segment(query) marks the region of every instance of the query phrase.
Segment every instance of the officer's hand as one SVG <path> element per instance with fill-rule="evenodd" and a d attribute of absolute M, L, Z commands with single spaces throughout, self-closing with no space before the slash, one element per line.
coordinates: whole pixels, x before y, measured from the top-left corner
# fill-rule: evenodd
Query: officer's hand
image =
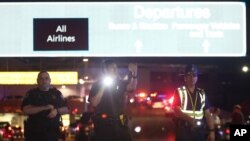
<path fill-rule="evenodd" d="M 209 132 L 208 136 L 207 141 L 215 141 L 215 132 Z"/>
<path fill-rule="evenodd" d="M 50 105 L 46 105 L 46 109 L 44 110 L 50 110 L 54 109 L 54 106 L 49 104 Z"/>
<path fill-rule="evenodd" d="M 57 109 L 52 109 L 48 115 L 48 118 L 52 118 L 56 117 L 57 113 Z"/>
<path fill-rule="evenodd" d="M 132 75 L 137 75 L 137 64 L 135 63 L 129 63 L 128 68 L 128 70 L 132 72 Z"/>

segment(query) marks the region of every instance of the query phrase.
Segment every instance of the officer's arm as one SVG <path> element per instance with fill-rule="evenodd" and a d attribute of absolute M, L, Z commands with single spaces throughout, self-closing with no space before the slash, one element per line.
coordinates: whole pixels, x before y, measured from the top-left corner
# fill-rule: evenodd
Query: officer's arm
<path fill-rule="evenodd" d="M 69 108 L 67 106 L 66 101 L 63 96 L 61 92 L 59 90 L 60 94 L 60 99 L 59 97 L 60 104 L 59 105 L 61 106 L 57 107 L 56 112 L 57 110 L 57 114 L 63 115 L 64 114 L 68 114 L 69 112 Z"/>
<path fill-rule="evenodd" d="M 49 118 L 53 118 L 57 116 L 59 114 L 60 115 L 67 114 L 69 111 L 67 107 L 59 107 L 61 108 L 53 109 L 52 109 L 48 115 Z"/>
<path fill-rule="evenodd" d="M 214 130 L 214 120 L 213 120 L 210 112 L 208 108 L 206 111 L 205 109 L 205 115 L 207 124 L 210 130 Z"/>
<path fill-rule="evenodd" d="M 213 120 L 210 112 L 208 108 L 206 111 L 205 109 L 205 115 L 207 124 L 209 129 L 209 133 L 207 139 L 207 141 L 215 141 L 215 137 L 214 124 L 214 120 Z"/>
<path fill-rule="evenodd" d="M 39 106 L 27 105 L 23 107 L 23 112 L 28 115 L 33 114 L 35 114 L 45 110 L 49 110 L 54 108 L 54 106 L 53 105 Z"/>
<path fill-rule="evenodd" d="M 136 89 L 137 85 L 137 64 L 131 63 L 128 65 L 129 72 L 130 70 L 130 77 L 129 82 L 127 86 L 127 91 L 132 91 Z"/>
<path fill-rule="evenodd" d="M 128 85 L 127 86 L 127 91 L 134 91 L 136 89 L 137 85 L 137 78 L 133 78 L 133 76 L 130 80 Z"/>
<path fill-rule="evenodd" d="M 64 106 L 64 107 L 57 108 L 57 113 L 61 115 L 66 114 L 70 113 L 69 112 L 69 111 L 68 107 Z"/>
<path fill-rule="evenodd" d="M 97 107 L 97 106 L 100 102 L 102 98 L 105 88 L 105 87 L 103 84 L 100 89 L 99 89 L 95 95 L 96 96 L 94 96 L 90 98 L 90 102 L 91 106 L 96 107 Z"/>
<path fill-rule="evenodd" d="M 175 106 L 174 108 L 175 116 L 189 122 L 189 123 L 193 125 L 194 123 L 194 119 L 189 116 L 181 111 L 180 107 L 179 106 Z"/>

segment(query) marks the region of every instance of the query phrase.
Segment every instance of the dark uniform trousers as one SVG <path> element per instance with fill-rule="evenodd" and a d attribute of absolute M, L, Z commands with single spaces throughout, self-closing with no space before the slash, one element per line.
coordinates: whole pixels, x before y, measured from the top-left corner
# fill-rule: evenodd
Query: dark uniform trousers
<path fill-rule="evenodd" d="M 97 141 L 132 141 L 132 138 L 126 121 L 123 125 L 121 122 L 119 118 L 113 118 L 115 117 L 109 118 L 110 117 L 104 118 L 99 117 L 101 116 L 95 116 L 93 117 L 94 125 L 94 140 Z"/>
<path fill-rule="evenodd" d="M 207 137 L 206 132 L 207 131 L 205 127 L 206 126 L 200 125 L 202 126 L 198 126 L 194 128 L 186 122 L 185 121 L 179 122 L 181 121 L 175 121 L 177 122 L 176 125 L 176 141 L 206 141 L 206 135 Z"/>
<path fill-rule="evenodd" d="M 25 137 L 25 141 L 58 141 L 58 136 L 52 133 L 50 133 L 46 132 L 41 134 L 40 132 L 30 132 L 28 136 Z"/>
<path fill-rule="evenodd" d="M 24 127 L 25 141 L 58 141 L 59 131 L 59 127 L 57 128 L 58 127 L 44 126 L 40 126 L 42 125 L 46 125 L 44 124 L 36 124 L 29 122 L 30 123 L 26 122 L 25 121 Z"/>

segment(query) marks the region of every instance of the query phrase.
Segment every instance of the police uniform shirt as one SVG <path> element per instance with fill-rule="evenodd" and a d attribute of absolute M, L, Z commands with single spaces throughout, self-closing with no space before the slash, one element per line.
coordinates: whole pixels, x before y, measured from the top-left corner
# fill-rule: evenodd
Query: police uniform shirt
<path fill-rule="evenodd" d="M 199 111 L 200 110 L 202 105 L 201 104 L 201 99 L 199 95 L 199 93 L 202 93 L 203 89 L 197 88 L 196 87 L 193 93 L 192 93 L 189 91 L 188 90 L 187 88 L 187 90 L 189 94 L 187 95 L 191 94 L 190 95 L 192 99 L 194 105 L 195 104 L 196 96 L 197 94 L 197 100 L 195 108 L 195 111 Z M 174 106 L 180 106 L 181 108 L 181 102 L 180 97 L 177 89 L 174 96 L 175 101 Z M 193 110 L 192 104 L 189 95 L 187 98 L 187 110 Z M 209 108 L 209 103 L 207 99 L 207 97 L 205 94 L 205 107 L 203 109 L 205 110 Z"/>
<path fill-rule="evenodd" d="M 107 86 L 104 91 L 103 95 L 99 104 L 97 105 L 96 110 L 96 114 L 106 114 L 109 116 L 115 117 L 123 113 L 125 100 L 125 96 L 126 88 L 128 84 L 128 81 L 124 81 L 119 79 L 116 79 L 114 83 L 110 86 Z M 96 95 L 103 84 L 102 85 L 102 81 L 96 81 L 98 82 L 94 83 L 90 91 L 89 97 L 88 101 L 89 100 Z"/>
<path fill-rule="evenodd" d="M 50 91 L 42 91 L 38 88 L 34 88 L 34 89 L 29 90 L 26 95 L 26 96 L 23 101 L 21 107 L 23 110 L 23 107 L 27 105 L 38 106 L 44 106 L 49 105 L 49 104 L 54 106 L 54 108 L 58 108 L 66 106 L 66 102 L 63 97 L 60 91 L 59 92 L 56 88 L 52 88 L 48 90 Z M 38 113 L 29 115 L 28 120 L 30 123 L 34 124 L 40 128 L 42 128 L 48 126 L 55 127 L 56 129 L 58 125 L 60 120 L 60 116 L 59 114 L 54 118 L 51 119 L 47 117 L 50 112 L 50 110 L 45 110 Z"/>

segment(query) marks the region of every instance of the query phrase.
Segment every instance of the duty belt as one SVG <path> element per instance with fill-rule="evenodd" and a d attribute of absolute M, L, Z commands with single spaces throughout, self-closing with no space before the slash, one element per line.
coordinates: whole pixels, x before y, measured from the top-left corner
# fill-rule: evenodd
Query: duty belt
<path fill-rule="evenodd" d="M 193 127 L 192 126 L 188 121 L 187 121 L 180 119 L 179 119 L 175 122 L 177 122 L 177 126 L 179 127 L 186 128 L 201 128 L 205 127 L 205 124 L 203 120 L 195 120 L 195 125 L 197 126 Z"/>
<path fill-rule="evenodd" d="M 117 116 L 112 116 L 105 114 L 95 114 L 94 117 L 95 117 L 99 120 L 106 120 L 115 121 L 119 121 L 123 126 L 126 125 L 127 121 L 128 120 L 126 115 L 122 114 L 121 114 Z"/>

